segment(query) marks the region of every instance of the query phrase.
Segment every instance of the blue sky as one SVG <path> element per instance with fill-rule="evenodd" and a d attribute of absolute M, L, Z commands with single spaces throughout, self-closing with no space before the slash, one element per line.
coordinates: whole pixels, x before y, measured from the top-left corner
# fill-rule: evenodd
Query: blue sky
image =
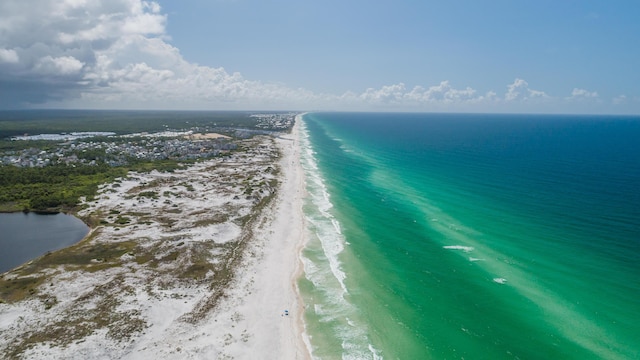
<path fill-rule="evenodd" d="M 575 87 L 609 88 L 614 93 L 633 90 L 640 78 L 637 66 L 640 62 L 640 7 L 637 2 L 611 6 L 611 2 L 566 1 L 529 2 L 515 1 L 270 1 L 197 1 L 165 1 L 161 3 L 169 15 L 168 30 L 175 44 L 189 60 L 205 64 L 218 64 L 251 77 L 336 92 L 379 86 L 401 82 L 415 85 L 434 84 L 446 79 L 460 86 L 474 86 L 499 90 L 517 76 L 548 90 L 569 93 Z M 255 49 L 261 53 L 257 62 L 254 56 Z M 291 61 L 301 56 L 303 61 Z"/>
<path fill-rule="evenodd" d="M 575 113 L 607 113 L 640 114 L 640 3 L 636 1 L 412 1 L 202 0 L 110 0 L 31 0 L 40 6 L 25 6 L 21 0 L 4 0 L 0 6 L 0 97 L 0 107 L 174 108 L 179 109 L 283 109 Z"/>

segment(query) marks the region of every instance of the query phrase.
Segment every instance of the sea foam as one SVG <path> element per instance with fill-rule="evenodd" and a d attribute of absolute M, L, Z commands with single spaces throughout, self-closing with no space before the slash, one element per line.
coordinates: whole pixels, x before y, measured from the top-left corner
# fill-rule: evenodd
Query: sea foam
<path fill-rule="evenodd" d="M 453 250 L 461 250 L 465 252 L 470 252 L 474 250 L 474 247 L 469 246 L 457 245 L 450 245 L 448 246 L 443 246 L 444 249 Z"/>
<path fill-rule="evenodd" d="M 313 284 L 315 293 L 313 298 L 310 302 L 315 315 L 321 325 L 317 325 L 340 341 L 342 349 L 342 359 L 356 359 L 369 358 L 380 359 L 379 353 L 371 343 L 368 334 L 366 322 L 359 318 L 358 310 L 347 299 L 348 290 L 346 284 L 347 275 L 344 270 L 340 258 L 347 242 L 343 234 L 340 222 L 333 214 L 333 205 L 315 158 L 315 152 L 308 149 L 310 145 L 307 135 L 302 138 L 301 145 L 308 150 L 302 152 L 301 162 L 305 171 L 307 193 L 305 209 L 307 228 L 312 236 L 307 246 L 307 254 L 302 257 L 305 270 L 305 277 Z M 306 129 L 302 126 L 303 135 Z"/>

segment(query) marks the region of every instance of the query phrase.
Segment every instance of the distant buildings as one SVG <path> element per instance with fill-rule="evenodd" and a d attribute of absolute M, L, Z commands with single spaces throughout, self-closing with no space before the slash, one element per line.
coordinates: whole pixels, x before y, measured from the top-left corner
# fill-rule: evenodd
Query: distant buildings
<path fill-rule="evenodd" d="M 222 138 L 203 140 L 190 140 L 182 138 L 146 138 L 140 137 L 128 139 L 112 136 L 113 141 L 68 141 L 57 145 L 56 149 L 46 151 L 35 148 L 29 148 L 22 150 L 0 152 L 0 164 L 22 167 L 41 167 L 53 164 L 82 164 L 93 165 L 99 163 L 105 163 L 111 166 L 118 166 L 125 165 L 134 160 L 193 160 L 218 156 L 221 152 L 234 150 L 238 146 L 231 140 Z M 58 140 L 68 140 L 68 138 L 61 138 Z"/>
<path fill-rule="evenodd" d="M 54 164 L 79 164 L 94 165 L 102 163 L 112 166 L 126 165 L 134 161 L 155 160 L 164 160 L 168 159 L 180 161 L 211 158 L 236 149 L 237 145 L 231 137 L 202 136 L 197 139 L 191 135 L 195 133 L 211 132 L 211 129 L 194 128 L 186 131 L 168 131 L 152 134 L 132 134 L 118 136 L 114 133 L 100 132 L 77 132 L 65 134 L 45 134 L 15 137 L 11 140 L 20 141 L 39 140 L 62 141 L 51 149 L 28 148 L 23 150 L 0 151 L 0 165 L 11 165 L 21 167 L 42 167 Z M 231 133 L 238 138 L 246 138 L 259 134 L 270 134 L 290 128 L 293 124 L 296 113 L 251 114 L 256 120 L 256 130 L 224 128 L 224 132 Z"/>

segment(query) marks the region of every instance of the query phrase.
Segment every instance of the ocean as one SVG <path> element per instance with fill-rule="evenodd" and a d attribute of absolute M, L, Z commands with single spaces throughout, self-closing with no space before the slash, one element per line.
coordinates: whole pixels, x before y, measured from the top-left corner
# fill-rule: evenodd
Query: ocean
<path fill-rule="evenodd" d="M 449 114 L 369 113 L 306 113 L 301 124 L 302 165 L 306 176 L 307 195 L 304 205 L 308 242 L 303 252 L 304 275 L 298 283 L 305 305 L 305 323 L 314 358 L 330 359 L 640 359 L 640 117 L 605 116 Z"/>

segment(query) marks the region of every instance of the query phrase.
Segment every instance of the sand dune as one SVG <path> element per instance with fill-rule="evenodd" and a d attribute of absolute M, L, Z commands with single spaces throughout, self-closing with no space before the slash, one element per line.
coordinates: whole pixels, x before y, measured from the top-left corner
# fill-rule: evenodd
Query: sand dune
<path fill-rule="evenodd" d="M 303 218 L 302 213 L 303 175 L 298 159 L 297 124 L 291 133 L 278 138 L 263 136 L 247 139 L 247 151 L 235 153 L 229 158 L 206 161 L 172 173 L 135 174 L 102 188 L 100 197 L 78 215 L 102 218 L 102 225 L 94 229 L 87 239 L 47 260 L 36 260 L 4 275 L 6 279 L 36 278 L 39 283 L 33 294 L 17 302 L 0 304 L 0 352 L 16 358 L 43 359 L 59 358 L 76 359 L 97 358 L 154 359 L 304 359 L 310 357 L 303 340 L 302 304 L 297 292 L 296 280 L 302 270 L 299 256 L 303 241 Z M 74 260 L 56 262 L 57 258 Z"/>

